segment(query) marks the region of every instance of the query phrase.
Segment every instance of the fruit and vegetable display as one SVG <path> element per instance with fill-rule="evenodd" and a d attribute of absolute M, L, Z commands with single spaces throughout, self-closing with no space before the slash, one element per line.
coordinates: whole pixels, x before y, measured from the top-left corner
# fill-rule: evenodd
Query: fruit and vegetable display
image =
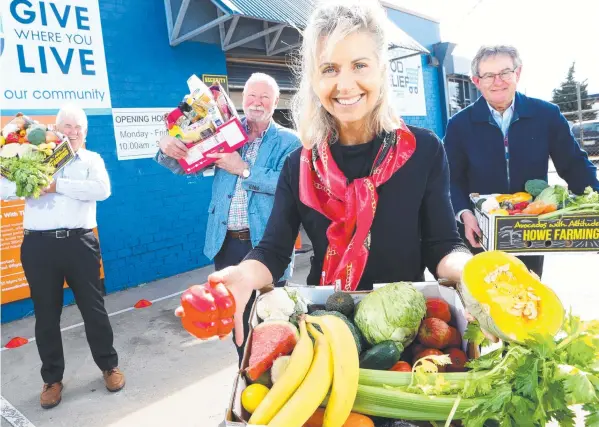
<path fill-rule="evenodd" d="M 3 177 L 16 183 L 16 196 L 21 197 L 30 197 L 39 198 L 41 190 L 49 185 L 55 172 L 55 167 L 48 163 L 48 159 L 54 154 L 54 150 L 63 142 L 68 141 L 66 137 L 58 132 L 22 114 L 18 113 L 12 120 L 3 127 L 0 137 L 0 165 Z"/>
<path fill-rule="evenodd" d="M 475 204 L 478 209 L 490 215 L 502 216 L 517 215 L 532 215 L 537 216 L 541 219 L 554 219 L 563 215 L 584 214 L 599 214 L 599 192 L 595 191 L 590 187 L 586 188 L 583 194 L 577 195 L 570 193 L 566 187 L 559 185 L 550 185 L 542 180 L 528 180 L 525 185 L 525 191 L 512 194 L 473 195 Z"/>
<path fill-rule="evenodd" d="M 248 347 L 249 356 L 242 372 L 248 385 L 240 394 L 240 402 L 246 412 L 242 417 L 251 425 L 296 427 L 345 426 L 384 426 L 393 427 L 417 425 L 512 426 L 544 426 L 553 421 L 563 425 L 574 425 L 573 405 L 581 405 L 586 414 L 585 426 L 599 426 L 599 321 L 584 321 L 565 310 L 556 294 L 526 269 L 521 261 L 509 254 L 493 251 L 478 254 L 467 264 L 458 288 L 467 310 L 477 320 L 469 323 L 451 301 L 425 295 L 416 284 L 404 282 L 387 284 L 368 293 L 355 294 L 332 292 L 323 304 L 315 304 L 293 290 L 293 300 L 285 287 L 266 299 L 267 294 L 258 299 L 256 306 L 261 322 L 254 328 Z M 481 328 L 502 339 L 491 347 Z M 489 349 L 483 356 L 470 358 L 476 345 Z"/>

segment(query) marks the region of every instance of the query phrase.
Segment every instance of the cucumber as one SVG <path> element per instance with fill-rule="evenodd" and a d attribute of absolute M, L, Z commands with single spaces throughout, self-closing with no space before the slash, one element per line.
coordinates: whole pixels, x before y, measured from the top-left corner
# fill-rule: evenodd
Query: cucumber
<path fill-rule="evenodd" d="M 391 341 L 384 341 L 374 346 L 362 354 L 360 358 L 360 369 L 366 369 L 387 370 L 392 367 L 400 360 L 401 354 L 395 342 Z"/>

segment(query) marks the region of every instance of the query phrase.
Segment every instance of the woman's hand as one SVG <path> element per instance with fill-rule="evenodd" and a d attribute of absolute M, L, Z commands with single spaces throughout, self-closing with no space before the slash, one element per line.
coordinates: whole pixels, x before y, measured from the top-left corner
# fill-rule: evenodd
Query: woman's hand
<path fill-rule="evenodd" d="M 236 308 L 234 319 L 235 343 L 239 346 L 243 345 L 244 333 L 243 314 L 249 300 L 253 292 L 272 284 L 273 280 L 271 273 L 265 265 L 258 261 L 252 260 L 247 260 L 236 266 L 232 266 L 215 272 L 208 276 L 208 283 L 213 284 L 223 283 L 226 286 L 234 297 Z M 175 311 L 175 315 L 180 318 L 183 314 L 183 310 L 179 306 Z"/>
<path fill-rule="evenodd" d="M 243 265 L 239 265 L 226 268 L 222 270 L 215 272 L 208 276 L 208 281 L 213 284 L 222 283 L 227 287 L 233 296 L 235 301 L 236 307 L 234 318 L 234 327 L 235 341 L 238 347 L 243 344 L 244 334 L 243 314 L 247 304 L 252 294 L 255 291 L 251 278 L 246 277 Z"/>

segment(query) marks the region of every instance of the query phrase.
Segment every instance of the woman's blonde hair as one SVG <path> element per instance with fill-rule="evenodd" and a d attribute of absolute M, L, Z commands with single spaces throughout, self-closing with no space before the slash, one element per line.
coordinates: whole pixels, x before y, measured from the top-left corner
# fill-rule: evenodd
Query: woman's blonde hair
<path fill-rule="evenodd" d="M 321 3 L 313 12 L 303 33 L 303 39 L 296 66 L 296 71 L 299 81 L 299 88 L 292 102 L 292 115 L 303 145 L 307 148 L 325 142 L 330 134 L 333 141 L 338 137 L 338 130 L 334 117 L 323 108 L 312 84 L 318 70 L 319 56 L 321 52 L 328 56 L 336 44 L 350 34 L 357 32 L 369 33 L 375 42 L 377 57 L 381 70 L 382 85 L 379 98 L 368 123 L 369 130 L 378 134 L 384 131 L 390 132 L 399 126 L 399 120 L 389 102 L 388 58 L 387 54 L 388 46 L 386 31 L 388 20 L 384 8 L 375 0 L 334 0 Z"/>

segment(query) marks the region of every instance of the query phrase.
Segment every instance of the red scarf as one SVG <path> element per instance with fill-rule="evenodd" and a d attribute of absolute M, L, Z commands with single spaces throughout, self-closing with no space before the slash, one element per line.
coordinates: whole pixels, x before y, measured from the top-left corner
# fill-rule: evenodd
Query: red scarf
<path fill-rule="evenodd" d="M 355 291 L 362 277 L 368 258 L 370 247 L 370 230 L 376 211 L 378 199 L 377 188 L 384 183 L 399 169 L 404 165 L 414 152 L 416 147 L 416 139 L 402 120 L 400 126 L 395 132 L 387 134 L 374 162 L 370 176 L 354 180 L 351 184 L 347 184 L 347 179 L 332 158 L 329 141 L 309 149 L 302 149 L 300 165 L 300 200 L 307 206 L 326 216 L 332 222 L 326 231 L 329 244 L 325 257 L 320 285 L 338 285 L 343 291 Z"/>

